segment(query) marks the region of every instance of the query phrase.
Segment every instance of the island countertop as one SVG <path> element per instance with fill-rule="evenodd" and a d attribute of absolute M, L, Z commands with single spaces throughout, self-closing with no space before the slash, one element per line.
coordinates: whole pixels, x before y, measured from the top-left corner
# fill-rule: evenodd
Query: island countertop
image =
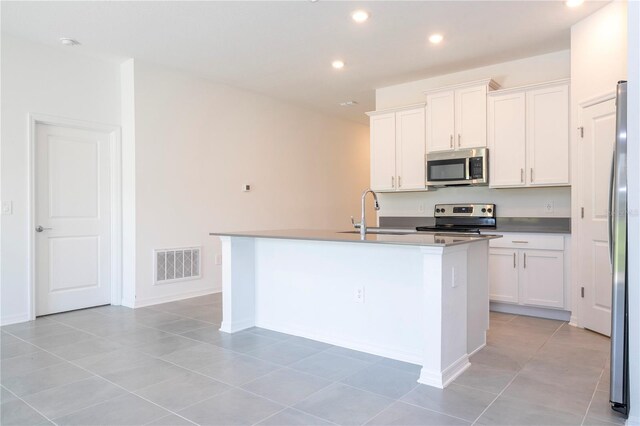
<path fill-rule="evenodd" d="M 258 238 L 338 242 L 383 244 L 419 246 L 428 246 L 445 247 L 482 241 L 502 237 L 498 235 L 476 235 L 448 233 L 418 232 L 404 233 L 398 232 L 376 233 L 367 233 L 364 240 L 357 231 L 315 230 L 305 229 L 290 229 L 286 230 L 245 231 L 237 232 L 211 232 L 210 235 L 215 236 Z"/>

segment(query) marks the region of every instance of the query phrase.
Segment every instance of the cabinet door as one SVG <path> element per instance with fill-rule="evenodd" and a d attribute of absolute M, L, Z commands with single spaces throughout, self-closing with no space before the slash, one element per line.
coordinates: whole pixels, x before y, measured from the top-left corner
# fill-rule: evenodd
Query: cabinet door
<path fill-rule="evenodd" d="M 489 163 L 490 167 L 489 181 L 491 187 L 517 187 L 525 185 L 526 152 L 525 99 L 525 92 L 519 92 L 489 97 L 488 106 Z"/>
<path fill-rule="evenodd" d="M 371 117 L 370 121 L 371 181 L 370 185 L 372 189 L 382 191 L 395 190 L 395 148 L 396 144 L 395 113 L 389 113 L 373 116 Z"/>
<path fill-rule="evenodd" d="M 500 249 L 489 248 L 489 280 L 490 300 L 494 301 L 514 303 L 518 303 L 518 258 L 516 250 Z"/>
<path fill-rule="evenodd" d="M 446 91 L 427 95 L 427 107 L 426 146 L 427 152 L 454 150 L 454 135 L 455 131 L 454 118 L 455 113 L 454 104 L 454 91 Z"/>
<path fill-rule="evenodd" d="M 463 148 L 486 147 L 487 143 L 487 86 L 484 85 L 456 90 L 455 95 L 455 126 L 456 130 L 455 141 L 456 148 Z"/>
<path fill-rule="evenodd" d="M 530 185 L 534 186 L 557 185 L 569 185 L 569 122 L 568 85 L 554 87 L 528 91 L 527 96 L 527 144 L 528 148 L 527 159 L 529 169 L 527 178 Z"/>
<path fill-rule="evenodd" d="M 528 305 L 559 308 L 564 308 L 564 255 L 562 251 L 537 250 L 521 250 L 521 265 L 519 281 L 521 290 L 521 303 Z"/>
<path fill-rule="evenodd" d="M 397 190 L 406 190 L 425 189 L 425 108 L 417 108 L 396 113 L 396 158 Z"/>

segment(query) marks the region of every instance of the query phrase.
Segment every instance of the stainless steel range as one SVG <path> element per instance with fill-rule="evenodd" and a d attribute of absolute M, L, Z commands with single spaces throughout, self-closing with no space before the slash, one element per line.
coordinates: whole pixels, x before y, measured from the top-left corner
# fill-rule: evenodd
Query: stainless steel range
<path fill-rule="evenodd" d="M 435 221 L 435 226 L 422 226 L 416 227 L 417 231 L 447 233 L 467 233 L 480 234 L 481 230 L 490 230 L 496 228 L 496 209 L 495 204 L 436 204 L 434 213 Z"/>

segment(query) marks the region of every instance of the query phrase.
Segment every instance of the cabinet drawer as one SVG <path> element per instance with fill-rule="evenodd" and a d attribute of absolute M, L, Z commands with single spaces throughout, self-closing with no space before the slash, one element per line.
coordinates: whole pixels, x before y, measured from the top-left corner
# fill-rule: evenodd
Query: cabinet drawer
<path fill-rule="evenodd" d="M 502 248 L 525 249 L 559 250 L 564 250 L 564 236 L 558 235 L 522 234 L 503 234 L 502 238 L 490 240 L 489 243 L 489 247 Z"/>

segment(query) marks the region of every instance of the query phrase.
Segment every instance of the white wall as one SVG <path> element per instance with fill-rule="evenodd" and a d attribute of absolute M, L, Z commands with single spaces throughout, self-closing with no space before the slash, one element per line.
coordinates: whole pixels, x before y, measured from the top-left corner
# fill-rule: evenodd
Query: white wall
<path fill-rule="evenodd" d="M 3 201 L 13 201 L 13 214 L 1 216 L 1 323 L 7 323 L 27 320 L 29 303 L 28 224 L 28 154 L 28 113 L 37 113 L 115 125 L 120 124 L 119 66 L 115 64 L 83 56 L 73 51 L 48 47 L 16 39 L 3 34 L 1 42 L 1 60 L 2 64 L 1 83 L 2 96 L 1 103 L 1 138 L 1 197 Z"/>
<path fill-rule="evenodd" d="M 477 202 L 496 203 L 498 216 L 529 217 L 570 217 L 570 188 L 502 189 L 493 189 L 478 187 L 437 189 L 437 191 L 406 193 L 383 194 L 380 201 L 381 207 L 380 216 L 432 216 L 434 203 Z M 376 90 L 376 110 L 417 103 L 425 101 L 424 91 L 453 84 L 462 83 L 491 77 L 504 88 L 514 87 L 541 82 L 569 78 L 571 53 L 567 50 L 483 67 L 382 88 Z M 553 202 L 555 210 L 551 214 L 544 212 L 544 206 L 547 201 Z"/>
<path fill-rule="evenodd" d="M 292 228 L 349 228 L 349 215 L 359 215 L 359 195 L 369 181 L 369 134 L 366 126 L 329 117 L 249 92 L 211 83 L 191 76 L 135 61 L 135 210 L 136 306 L 220 289 L 220 267 L 214 264 L 215 255 L 220 253 L 219 239 L 208 235 L 210 231 Z M 152 249 L 199 245 L 203 247 L 203 278 L 199 280 L 153 286 Z M 252 192 L 241 192 L 244 183 L 252 184 Z"/>

